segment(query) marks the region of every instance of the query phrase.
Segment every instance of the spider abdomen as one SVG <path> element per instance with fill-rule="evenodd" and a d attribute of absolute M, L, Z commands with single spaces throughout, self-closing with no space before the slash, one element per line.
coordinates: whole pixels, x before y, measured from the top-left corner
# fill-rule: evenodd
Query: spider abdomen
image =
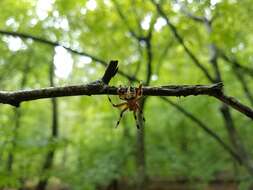
<path fill-rule="evenodd" d="M 138 110 L 138 106 L 139 107 L 137 102 L 135 101 L 137 100 L 132 100 L 128 101 L 128 106 L 130 111 L 132 111 L 136 112 Z"/>

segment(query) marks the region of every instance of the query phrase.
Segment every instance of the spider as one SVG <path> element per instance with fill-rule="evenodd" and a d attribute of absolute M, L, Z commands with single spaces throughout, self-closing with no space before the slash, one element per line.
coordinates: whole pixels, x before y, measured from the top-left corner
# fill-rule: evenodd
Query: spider
<path fill-rule="evenodd" d="M 125 88 L 122 88 L 120 87 L 117 92 L 119 96 L 120 99 L 126 101 L 122 103 L 116 104 L 113 103 L 109 96 L 108 97 L 109 100 L 113 107 L 115 107 L 121 109 L 120 117 L 115 127 L 117 128 L 123 116 L 124 112 L 128 110 L 129 108 L 129 111 L 133 111 L 134 117 L 136 122 L 136 126 L 139 130 L 140 127 L 139 124 L 137 120 L 137 113 L 139 112 L 142 118 L 143 122 L 145 122 L 145 118 L 143 117 L 143 113 L 141 109 L 139 104 L 139 100 L 143 97 L 142 94 L 142 84 L 140 84 L 138 88 L 128 87 L 126 92 Z"/>

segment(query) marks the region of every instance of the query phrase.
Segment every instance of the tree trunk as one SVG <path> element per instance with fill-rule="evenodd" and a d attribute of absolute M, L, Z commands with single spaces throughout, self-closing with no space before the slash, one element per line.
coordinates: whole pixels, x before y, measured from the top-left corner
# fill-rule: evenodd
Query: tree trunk
<path fill-rule="evenodd" d="M 145 147 L 145 132 L 144 123 L 142 118 L 143 116 L 139 113 L 138 112 L 137 120 L 139 123 L 140 127 L 137 131 L 136 148 L 136 155 L 137 173 L 137 179 L 136 183 L 137 187 L 136 186 L 137 190 L 144 190 L 145 188 L 145 182 L 147 177 L 146 174 L 146 166 Z M 140 106 L 143 111 L 145 101 L 146 100 L 142 101 L 141 106 Z"/>
<path fill-rule="evenodd" d="M 52 118 L 51 131 L 51 135 L 50 140 L 51 142 L 58 137 L 58 103 L 56 98 L 52 98 L 51 100 L 52 110 Z M 43 165 L 42 172 L 43 173 L 47 172 L 52 166 L 55 153 L 55 146 L 51 147 L 46 156 L 45 161 Z M 46 176 L 41 179 L 40 180 L 37 185 L 36 190 L 45 190 L 48 182 L 48 177 Z M 49 74 L 50 84 L 51 88 L 55 86 L 54 81 L 54 67 L 53 62 L 50 67 Z"/>

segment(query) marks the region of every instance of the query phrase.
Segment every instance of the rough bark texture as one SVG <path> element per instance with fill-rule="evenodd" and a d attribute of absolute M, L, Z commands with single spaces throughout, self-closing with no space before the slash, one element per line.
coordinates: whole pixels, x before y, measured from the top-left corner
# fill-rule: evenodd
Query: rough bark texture
<path fill-rule="evenodd" d="M 98 82 L 91 83 L 84 85 L 77 85 L 61 87 L 53 87 L 31 90 L 23 90 L 12 92 L 0 91 L 0 103 L 13 105 L 14 106 L 19 106 L 20 103 L 26 101 L 30 101 L 39 99 L 59 97 L 70 96 L 74 96 L 89 95 L 87 96 L 96 95 L 118 95 L 117 91 L 120 88 L 127 90 L 128 87 L 117 87 L 104 85 L 102 82 L 96 81 Z M 219 97 L 222 93 L 222 83 L 210 85 L 173 85 L 157 87 L 143 87 L 143 96 L 179 96 L 202 95 L 206 95 L 215 96 Z"/>

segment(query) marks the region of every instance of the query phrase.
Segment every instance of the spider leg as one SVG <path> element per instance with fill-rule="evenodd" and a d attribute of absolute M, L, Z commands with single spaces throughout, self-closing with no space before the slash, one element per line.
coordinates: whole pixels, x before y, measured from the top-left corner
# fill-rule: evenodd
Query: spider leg
<path fill-rule="evenodd" d="M 142 110 L 138 104 L 137 103 L 137 107 L 142 118 L 143 122 L 145 122 L 146 121 Z"/>
<path fill-rule="evenodd" d="M 139 111 L 143 121 L 144 123 L 146 121 L 142 110 L 140 108 Z"/>
<path fill-rule="evenodd" d="M 118 120 L 116 125 L 115 128 L 117 128 L 121 120 L 124 113 L 128 108 L 126 108 L 121 111 L 119 120 Z"/>
<path fill-rule="evenodd" d="M 134 113 L 134 118 L 136 122 L 136 126 L 138 130 L 140 128 L 137 118 L 136 112 L 134 110 L 133 115 Z"/>
<path fill-rule="evenodd" d="M 118 104 L 114 104 L 109 96 L 108 97 L 109 102 L 113 105 L 111 106 L 119 108 L 122 107 L 126 107 L 127 103 L 125 102 Z"/>
<path fill-rule="evenodd" d="M 136 98 L 136 101 L 138 101 L 142 99 L 143 97 L 144 99 L 144 96 L 140 96 Z"/>
<path fill-rule="evenodd" d="M 142 83 L 140 81 L 139 87 L 138 87 L 136 92 L 137 96 L 142 96 Z"/>

